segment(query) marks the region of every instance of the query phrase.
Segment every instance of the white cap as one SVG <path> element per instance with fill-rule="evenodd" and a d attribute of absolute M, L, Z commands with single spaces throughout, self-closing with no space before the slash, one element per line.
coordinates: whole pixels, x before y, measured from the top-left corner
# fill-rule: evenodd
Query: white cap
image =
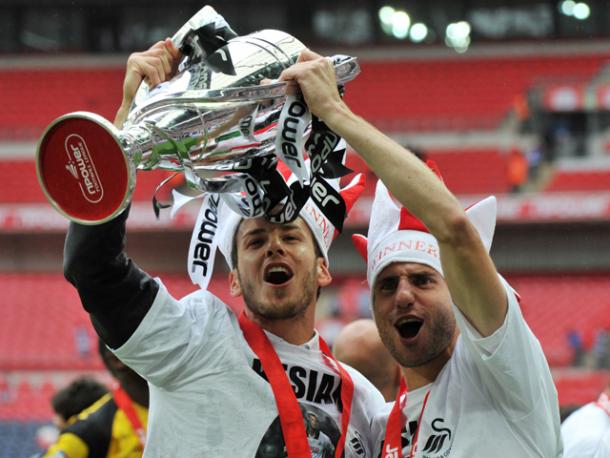
<path fill-rule="evenodd" d="M 438 243 L 435 237 L 429 233 L 423 223 L 405 209 L 398 206 L 393 200 L 384 184 L 378 180 L 374 200 L 372 206 L 368 235 L 368 239 L 361 235 L 357 234 L 352 237 L 354 244 L 367 263 L 367 279 L 369 287 L 373 287 L 377 275 L 389 264 L 397 262 L 411 262 L 423 264 L 431 267 L 443 275 L 440 259 L 440 252 Z M 487 250 L 490 250 L 495 228 L 497 205 L 495 197 L 491 196 L 466 209 L 466 214 L 476 228 Z"/>

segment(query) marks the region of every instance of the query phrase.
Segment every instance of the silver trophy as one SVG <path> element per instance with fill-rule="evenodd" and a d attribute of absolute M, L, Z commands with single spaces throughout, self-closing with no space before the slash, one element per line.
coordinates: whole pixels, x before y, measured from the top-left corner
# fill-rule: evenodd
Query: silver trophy
<path fill-rule="evenodd" d="M 184 56 L 174 77 L 150 90 L 145 83 L 140 86 L 123 129 L 119 130 L 109 121 L 94 113 L 76 112 L 59 117 L 47 127 L 37 146 L 37 171 L 39 180 L 48 199 L 59 212 L 71 220 L 84 224 L 100 224 L 113 218 L 128 206 L 135 184 L 136 170 L 164 169 L 183 173 L 189 187 L 201 193 L 214 192 L 230 198 L 227 202 L 247 217 L 268 213 L 289 198 L 288 187 L 278 183 L 276 164 L 280 158 L 296 173 L 302 186 L 307 186 L 312 177 L 302 170 L 303 141 L 311 135 L 313 122 L 302 113 L 307 109 L 294 93 L 294 85 L 277 81 L 280 73 L 294 63 L 305 46 L 289 34 L 275 30 L 265 30 L 238 37 L 222 17 L 207 5 L 188 21 L 171 39 Z M 338 85 L 351 80 L 360 72 L 356 59 L 348 56 L 333 56 Z M 327 152 L 321 155 L 323 163 L 329 157 Z M 297 123 L 291 116 L 300 115 Z"/>

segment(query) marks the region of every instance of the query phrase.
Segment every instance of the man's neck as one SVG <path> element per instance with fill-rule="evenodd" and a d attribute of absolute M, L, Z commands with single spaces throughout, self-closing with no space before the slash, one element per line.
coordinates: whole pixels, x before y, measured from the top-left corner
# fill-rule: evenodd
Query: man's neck
<path fill-rule="evenodd" d="M 148 387 L 146 381 L 142 379 L 136 379 L 131 378 L 119 381 L 123 389 L 131 399 L 131 400 L 144 407 L 149 407 L 149 396 Z"/>
<path fill-rule="evenodd" d="M 314 314 L 309 312 L 310 308 L 303 314 L 292 318 L 284 319 L 267 319 L 251 312 L 250 310 L 246 308 L 246 314 L 249 319 L 261 326 L 264 330 L 273 334 L 281 338 L 287 342 L 294 345 L 301 345 L 311 340 L 314 335 Z"/>
<path fill-rule="evenodd" d="M 452 342 L 446 349 L 432 360 L 423 365 L 415 367 L 401 367 L 402 374 L 405 378 L 408 390 L 411 391 L 422 387 L 434 382 L 453 354 L 459 333 L 456 333 Z"/>

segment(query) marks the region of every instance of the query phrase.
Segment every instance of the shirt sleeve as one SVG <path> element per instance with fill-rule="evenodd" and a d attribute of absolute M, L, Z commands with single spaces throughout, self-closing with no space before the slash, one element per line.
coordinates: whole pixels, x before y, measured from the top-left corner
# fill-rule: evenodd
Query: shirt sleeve
<path fill-rule="evenodd" d="M 488 337 L 482 337 L 455 305 L 454 308 L 457 323 L 461 331 L 462 346 L 458 343 L 457 353 L 471 365 L 478 374 L 493 401 L 513 419 L 525 416 L 539 405 L 539 401 L 551 399 L 556 393 L 547 362 L 540 344 L 525 321 L 515 292 L 505 280 L 500 278 L 506 292 L 508 307 L 506 317 L 501 327 Z"/>
<path fill-rule="evenodd" d="M 71 222 L 66 238 L 64 250 L 64 274 L 67 280 L 77 288 L 83 306 L 90 314 L 93 325 L 103 341 L 113 348 L 122 345 L 136 329 L 152 304 L 158 289 L 156 282 L 130 259 L 124 251 L 126 238 L 125 229 L 128 209 L 114 219 L 103 224 L 90 226 Z"/>
<path fill-rule="evenodd" d="M 159 285 L 159 291 L 150 309 L 138 327 L 127 341 L 114 352 L 121 360 L 154 385 L 168 389 L 174 389 L 191 382 L 223 367 L 223 357 L 225 349 L 235 345 L 235 333 L 227 329 L 237 325 L 235 317 L 225 304 L 209 292 L 202 290 L 197 291 L 179 301 L 171 296 L 159 279 L 155 279 Z"/>

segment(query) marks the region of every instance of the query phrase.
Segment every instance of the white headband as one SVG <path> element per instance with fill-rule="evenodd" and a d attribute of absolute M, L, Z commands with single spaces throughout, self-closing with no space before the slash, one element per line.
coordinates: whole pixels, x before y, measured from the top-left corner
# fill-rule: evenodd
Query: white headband
<path fill-rule="evenodd" d="M 352 237 L 356 248 L 367 262 L 367 281 L 371 289 L 379 273 L 389 264 L 397 262 L 413 262 L 430 266 L 443 275 L 440 259 L 440 252 L 438 243 L 434 236 L 427 232 L 425 226 L 405 209 L 398 206 L 393 200 L 384 184 L 378 180 L 374 200 L 372 206 L 368 237 L 357 234 Z M 490 250 L 495 228 L 497 205 L 495 197 L 491 196 L 475 204 L 466 210 L 466 214 L 477 230 L 487 250 Z"/>

